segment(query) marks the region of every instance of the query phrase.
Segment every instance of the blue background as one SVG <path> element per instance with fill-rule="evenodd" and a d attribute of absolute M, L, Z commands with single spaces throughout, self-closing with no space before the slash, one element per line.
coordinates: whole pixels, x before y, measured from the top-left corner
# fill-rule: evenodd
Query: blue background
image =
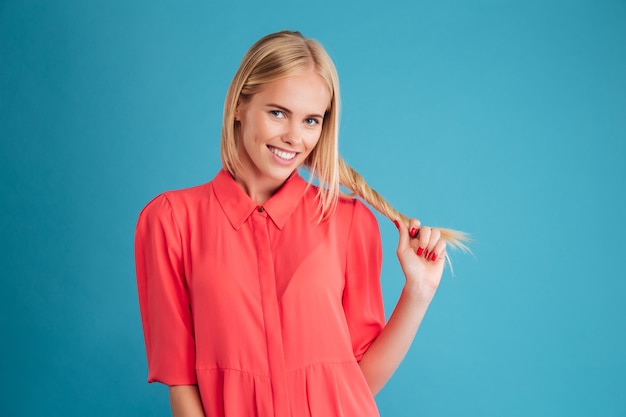
<path fill-rule="evenodd" d="M 473 255 L 453 254 L 455 274 L 447 272 L 408 357 L 377 399 L 383 416 L 626 416 L 626 278 L 624 274 L 626 173 L 626 1 L 524 0 L 342 2 L 56 1 L 5 1 L 0 1 L 0 209 L 1 263 L 0 320 L 3 343 L 0 361 L 2 416 L 169 416 L 165 386 L 146 384 L 146 364 L 135 289 L 132 238 L 138 212 L 149 199 L 163 190 L 190 186 L 210 180 L 219 168 L 219 138 L 222 103 L 228 85 L 245 50 L 262 35 L 287 27 L 321 40 L 335 61 L 342 81 L 343 113 L 340 148 L 344 157 L 399 209 L 428 223 L 462 229 L 474 234 Z M 397 234 L 393 224 L 380 216 L 385 261 L 382 279 L 387 309 L 391 311 L 403 281 L 395 255 Z"/>

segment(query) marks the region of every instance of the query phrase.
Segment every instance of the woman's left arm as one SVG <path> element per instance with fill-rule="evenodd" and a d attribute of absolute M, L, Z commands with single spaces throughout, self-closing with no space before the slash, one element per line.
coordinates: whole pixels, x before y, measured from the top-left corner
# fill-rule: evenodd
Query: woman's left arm
<path fill-rule="evenodd" d="M 445 263 L 446 244 L 441 238 L 439 230 L 425 226 L 420 228 L 420 222 L 412 218 L 408 229 L 404 224 L 396 222 L 400 234 L 397 255 L 406 279 L 406 283 L 396 306 L 386 325 L 364 354 L 359 364 L 373 394 L 378 393 L 396 370 L 406 354 L 412 342 L 440 282 Z"/>

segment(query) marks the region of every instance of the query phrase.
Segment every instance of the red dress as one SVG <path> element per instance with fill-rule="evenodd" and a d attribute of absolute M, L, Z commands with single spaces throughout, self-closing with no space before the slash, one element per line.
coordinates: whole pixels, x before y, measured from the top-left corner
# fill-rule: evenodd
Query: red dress
<path fill-rule="evenodd" d="M 198 384 L 206 416 L 378 417 L 377 406 L 357 363 L 385 324 L 380 284 L 381 246 L 377 221 L 369 209 L 357 199 L 340 198 L 336 212 L 329 220 L 318 223 L 316 190 L 295 173 L 264 206 L 257 206 L 223 169 L 211 182 L 193 188 L 163 193 L 150 202 L 139 216 L 135 244 L 138 292 L 148 360 L 149 380 L 171 385 Z"/>

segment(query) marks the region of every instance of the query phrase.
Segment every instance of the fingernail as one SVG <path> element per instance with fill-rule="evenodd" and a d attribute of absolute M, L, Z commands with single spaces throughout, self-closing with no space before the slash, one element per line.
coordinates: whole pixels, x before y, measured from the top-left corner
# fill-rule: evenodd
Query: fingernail
<path fill-rule="evenodd" d="M 424 250 L 422 247 L 418 247 L 417 251 L 417 255 L 420 256 L 421 256 Z"/>
<path fill-rule="evenodd" d="M 417 234 L 417 230 L 416 228 L 412 228 L 410 231 L 410 235 L 413 239 Z"/>
<path fill-rule="evenodd" d="M 429 258 L 429 250 L 425 250 L 424 257 L 424 258 L 428 260 Z"/>
<path fill-rule="evenodd" d="M 396 220 L 394 220 L 394 223 L 396 227 L 397 228 L 399 229 L 400 227 L 399 222 Z"/>
<path fill-rule="evenodd" d="M 432 261 L 436 261 L 436 260 L 438 256 L 436 252 L 433 252 L 431 258 Z"/>

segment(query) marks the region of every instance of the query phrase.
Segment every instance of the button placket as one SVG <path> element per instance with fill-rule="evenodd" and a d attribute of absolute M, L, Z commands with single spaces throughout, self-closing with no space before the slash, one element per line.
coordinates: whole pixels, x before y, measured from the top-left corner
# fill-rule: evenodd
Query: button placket
<path fill-rule="evenodd" d="M 252 217 L 255 243 L 258 255 L 258 275 L 264 322 L 273 400 L 275 416 L 290 416 L 286 379 L 283 344 L 279 308 L 276 290 L 276 281 L 268 227 L 272 227 L 271 220 L 261 205 L 260 205 Z"/>

